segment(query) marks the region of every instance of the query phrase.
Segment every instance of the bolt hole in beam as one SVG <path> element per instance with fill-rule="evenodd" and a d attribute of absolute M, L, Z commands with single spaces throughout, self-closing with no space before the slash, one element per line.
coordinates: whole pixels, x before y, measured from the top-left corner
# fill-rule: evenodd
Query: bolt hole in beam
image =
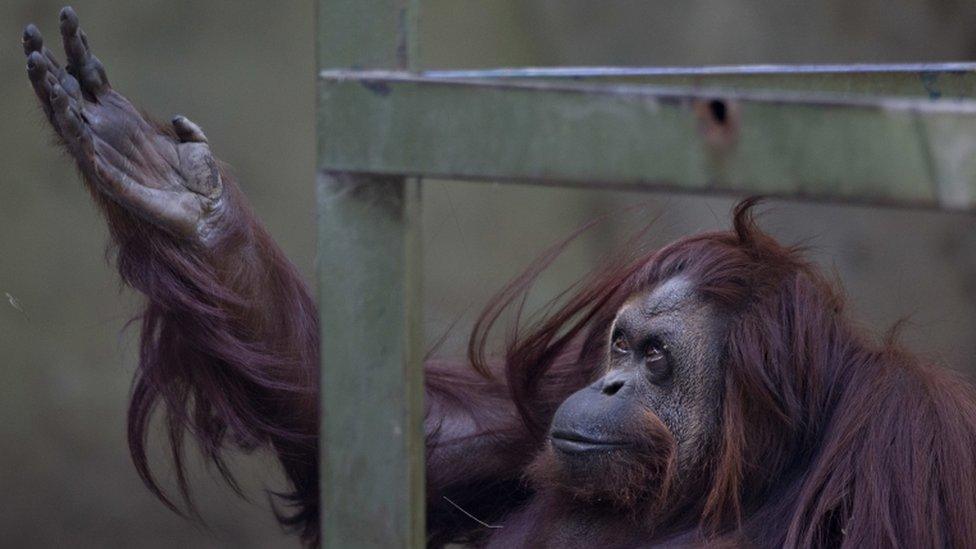
<path fill-rule="evenodd" d="M 719 125 L 725 125 L 727 120 L 727 107 L 725 102 L 719 99 L 716 99 L 709 101 L 708 106 L 709 111 L 714 122 Z"/>
<path fill-rule="evenodd" d="M 704 143 L 712 153 L 723 157 L 733 151 L 739 138 L 741 124 L 738 104 L 734 101 L 718 98 L 699 100 L 693 102 L 694 108 L 699 120 L 699 130 Z"/>

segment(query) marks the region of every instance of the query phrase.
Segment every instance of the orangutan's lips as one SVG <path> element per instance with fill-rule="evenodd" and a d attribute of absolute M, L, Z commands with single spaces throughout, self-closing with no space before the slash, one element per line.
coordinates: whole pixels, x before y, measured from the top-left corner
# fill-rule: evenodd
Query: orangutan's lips
<path fill-rule="evenodd" d="M 549 437 L 554 448 L 565 453 L 579 453 L 607 451 L 622 448 L 629 445 L 622 442 L 595 439 L 578 433 L 565 431 L 553 431 Z"/>

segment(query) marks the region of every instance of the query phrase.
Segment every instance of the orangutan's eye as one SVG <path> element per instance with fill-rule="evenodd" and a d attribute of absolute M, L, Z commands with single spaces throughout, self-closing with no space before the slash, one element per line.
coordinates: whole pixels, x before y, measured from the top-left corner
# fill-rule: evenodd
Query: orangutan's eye
<path fill-rule="evenodd" d="M 627 340 L 623 335 L 618 333 L 614 335 L 612 342 L 611 348 L 614 353 L 621 354 L 627 354 L 630 350 L 630 346 Z"/>
<path fill-rule="evenodd" d="M 652 382 L 656 384 L 660 384 L 666 381 L 671 377 L 672 369 L 669 351 L 666 345 L 652 342 L 645 347 L 644 354 L 645 366 Z"/>
<path fill-rule="evenodd" d="M 667 359 L 666 352 L 663 346 L 654 344 L 649 344 L 645 352 L 645 359 L 649 364 L 661 361 Z"/>

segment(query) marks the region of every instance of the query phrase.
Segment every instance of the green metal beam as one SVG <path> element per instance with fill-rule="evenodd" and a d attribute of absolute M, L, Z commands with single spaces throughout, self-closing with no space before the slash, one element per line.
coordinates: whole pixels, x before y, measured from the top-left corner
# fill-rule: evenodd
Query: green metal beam
<path fill-rule="evenodd" d="M 688 67 L 576 67 L 504 68 L 480 70 L 431 71 L 423 73 L 426 77 L 451 80 L 520 80 L 599 83 L 623 83 L 689 87 L 694 88 L 722 88 L 730 91 L 773 90 L 813 91 L 868 95 L 916 97 L 936 100 L 976 98 L 976 63 L 955 63 L 819 65 L 763 65 Z"/>
<path fill-rule="evenodd" d="M 321 332 L 321 463 L 322 541 L 325 548 L 422 548 L 425 543 L 425 509 L 422 344 L 419 227 L 419 183 L 397 174 L 382 176 L 337 173 L 321 168 L 318 173 L 319 228 L 318 267 Z M 360 67 L 404 70 L 410 68 L 417 14 L 411 0 L 317 0 L 317 56 L 319 69 Z M 320 112 L 318 130 L 319 150 L 327 150 L 334 139 L 329 113 Z"/>
<path fill-rule="evenodd" d="M 320 74 L 319 110 L 321 126 L 330 129 L 319 142 L 320 170 L 617 188 L 742 193 L 965 210 L 976 209 L 976 101 L 861 97 L 824 93 L 709 90 L 638 85 L 448 80 L 394 72 L 324 71 Z"/>

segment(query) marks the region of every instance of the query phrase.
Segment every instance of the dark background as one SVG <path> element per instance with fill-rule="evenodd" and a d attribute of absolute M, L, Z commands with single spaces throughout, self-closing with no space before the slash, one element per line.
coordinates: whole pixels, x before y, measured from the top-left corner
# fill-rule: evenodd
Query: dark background
<path fill-rule="evenodd" d="M 121 288 L 105 254 L 106 230 L 67 160 L 54 149 L 26 79 L 19 35 L 24 24 L 34 20 L 56 48 L 58 2 L 7 0 L 0 5 L 0 403 L 0 547 L 269 547 L 298 545 L 279 532 L 268 511 L 262 486 L 281 487 L 281 480 L 267 456 L 242 457 L 236 465 L 254 501 L 242 503 L 197 467 L 198 499 L 210 529 L 197 528 L 169 513 L 143 489 L 129 462 L 124 440 L 124 411 L 135 358 L 135 333 L 124 324 L 137 310 L 139 297 Z M 428 69 L 514 65 L 664 65 L 961 60 L 976 60 L 976 4 L 964 0 L 822 2 L 725 0 L 670 2 L 630 1 L 429 0 L 422 14 L 421 65 Z M 161 118 L 180 112 L 203 124 L 218 155 L 233 165 L 258 214 L 311 282 L 314 269 L 314 11 L 312 1 L 76 1 L 74 5 L 115 87 Z M 508 185 L 427 181 L 424 186 L 427 328 L 432 341 L 457 320 L 444 351 L 456 350 L 473 315 L 492 292 L 551 243 L 591 218 L 643 200 L 647 210 L 624 221 L 613 218 L 580 240 L 542 281 L 535 298 L 539 302 L 578 277 L 647 216 L 662 214 L 652 234 L 660 243 L 690 232 L 727 226 L 731 199 L 545 189 Z M 858 318 L 870 329 L 881 332 L 902 316 L 912 316 L 904 338 L 911 346 L 952 367 L 969 371 L 976 363 L 976 218 L 958 215 L 783 202 L 768 205 L 763 225 L 785 241 L 809 241 L 817 261 L 843 279 Z M 23 312 L 9 305 L 5 293 L 14 296 Z M 169 469 L 161 458 L 159 471 L 165 478 Z"/>

